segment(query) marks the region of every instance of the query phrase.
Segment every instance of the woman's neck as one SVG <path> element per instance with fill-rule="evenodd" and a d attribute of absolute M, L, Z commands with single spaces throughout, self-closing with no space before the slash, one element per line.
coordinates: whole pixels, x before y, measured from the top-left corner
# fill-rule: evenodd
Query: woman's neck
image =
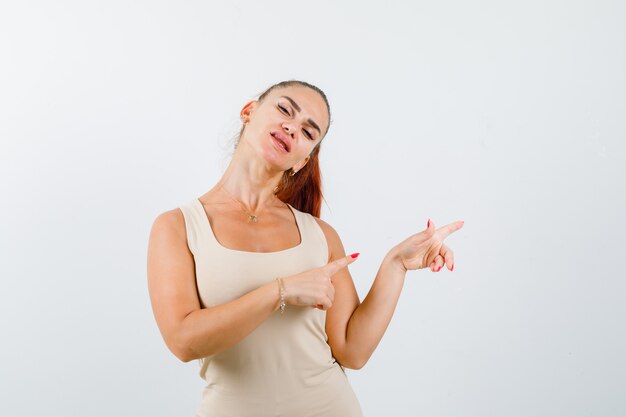
<path fill-rule="evenodd" d="M 250 211 L 254 212 L 258 209 L 271 206 L 276 204 L 278 199 L 275 196 L 275 189 L 278 185 L 282 176 L 282 171 L 269 171 L 267 166 L 260 163 L 253 158 L 246 158 L 245 161 L 238 157 L 236 152 L 222 177 L 215 186 L 215 189 L 224 188 L 227 194 L 244 204 Z"/>

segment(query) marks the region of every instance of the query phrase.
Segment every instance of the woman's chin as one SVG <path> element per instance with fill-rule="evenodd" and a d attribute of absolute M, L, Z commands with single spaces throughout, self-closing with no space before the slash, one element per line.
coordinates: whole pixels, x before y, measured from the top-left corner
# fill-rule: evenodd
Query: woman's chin
<path fill-rule="evenodd" d="M 285 155 L 273 147 L 273 146 L 270 142 L 269 147 L 264 147 L 262 151 L 262 155 L 268 165 L 271 165 L 275 170 L 279 171 L 283 171 L 287 170 L 290 166 L 284 167 L 286 160 Z"/>

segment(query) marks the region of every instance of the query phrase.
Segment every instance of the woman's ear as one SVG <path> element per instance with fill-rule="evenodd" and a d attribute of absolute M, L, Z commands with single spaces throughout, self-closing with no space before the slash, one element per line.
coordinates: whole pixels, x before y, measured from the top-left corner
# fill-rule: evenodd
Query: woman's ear
<path fill-rule="evenodd" d="M 251 100 L 253 101 L 250 101 L 244 105 L 240 112 L 240 118 L 245 121 L 245 120 L 249 119 L 251 114 L 256 108 L 259 102 L 255 100 Z"/>

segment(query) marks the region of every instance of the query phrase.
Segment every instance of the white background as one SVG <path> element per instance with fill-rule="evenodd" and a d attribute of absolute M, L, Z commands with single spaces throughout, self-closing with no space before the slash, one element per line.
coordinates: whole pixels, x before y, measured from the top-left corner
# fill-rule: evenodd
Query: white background
<path fill-rule="evenodd" d="M 365 368 L 347 374 L 367 416 L 625 416 L 626 286 L 623 260 L 626 162 L 626 5 L 619 1 L 330 2 L 258 1 L 13 1 L 0 4 L 0 264 L 1 284 L 0 416 L 191 416 L 199 402 L 202 385 L 196 362 L 182 363 L 167 350 L 153 318 L 147 289 L 146 256 L 149 231 L 155 216 L 205 193 L 219 179 L 230 158 L 229 142 L 239 129 L 239 109 L 271 84 L 296 77 L 321 87 L 329 96 L 333 122 L 320 154 L 326 199 L 321 217 L 338 230 L 347 252 L 362 252 L 350 269 L 361 298 L 366 296 L 384 253 L 401 240 L 424 229 L 429 217 L 437 227 L 462 219 L 466 226 L 445 241 L 455 252 L 455 271 L 409 271 L 393 320 Z"/>

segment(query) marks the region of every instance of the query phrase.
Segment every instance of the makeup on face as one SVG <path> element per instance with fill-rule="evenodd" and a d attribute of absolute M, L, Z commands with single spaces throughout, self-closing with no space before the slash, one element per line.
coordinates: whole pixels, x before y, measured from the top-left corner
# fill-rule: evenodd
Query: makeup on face
<path fill-rule="evenodd" d="M 284 99 L 288 101 L 293 109 L 297 112 L 301 112 L 301 108 L 291 97 L 287 96 L 280 96 L 279 99 Z M 306 121 L 307 124 L 317 131 L 317 136 L 321 135 L 321 130 L 318 124 L 312 119 L 308 118 Z M 291 112 L 285 108 L 284 102 L 279 101 L 278 105 L 281 107 L 281 111 L 287 115 L 292 116 Z M 315 140 L 317 139 L 314 134 L 310 131 L 306 131 L 305 136 L 311 140 Z"/>

